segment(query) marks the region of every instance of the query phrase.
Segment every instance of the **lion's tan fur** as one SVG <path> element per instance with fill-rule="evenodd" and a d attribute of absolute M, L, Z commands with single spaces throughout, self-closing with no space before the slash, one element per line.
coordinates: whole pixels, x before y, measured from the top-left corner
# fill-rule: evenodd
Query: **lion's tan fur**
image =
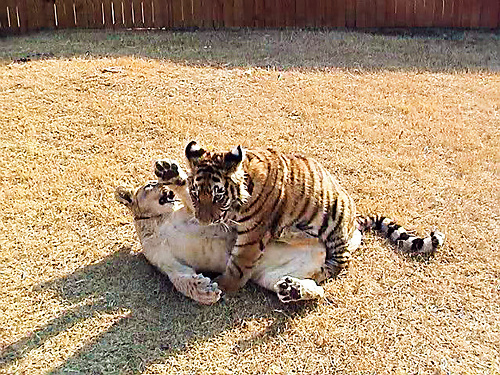
<path fill-rule="evenodd" d="M 159 185 L 146 185 L 134 191 L 119 186 L 115 193 L 117 200 L 127 206 L 133 215 L 137 234 L 142 246 L 144 255 L 152 264 L 169 277 L 176 289 L 185 295 L 203 304 L 212 304 L 219 300 L 221 292 L 216 283 L 203 276 L 200 272 L 223 272 L 235 239 L 235 234 L 219 226 L 200 226 L 195 220 L 191 210 L 180 201 L 159 205 L 159 200 L 166 188 Z M 300 288 L 301 299 L 320 298 L 323 294 L 323 289 L 316 284 L 325 260 L 325 249 L 316 239 L 307 237 L 300 233 L 288 233 L 286 236 L 270 243 L 260 262 L 253 271 L 251 280 L 266 289 L 278 291 L 278 285 L 286 275 L 293 281 L 295 286 Z"/>

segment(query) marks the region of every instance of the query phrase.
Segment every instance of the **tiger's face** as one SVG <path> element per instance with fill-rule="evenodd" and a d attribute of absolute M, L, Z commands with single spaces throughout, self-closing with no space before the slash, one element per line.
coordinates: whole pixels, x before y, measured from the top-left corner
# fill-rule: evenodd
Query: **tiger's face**
<path fill-rule="evenodd" d="M 244 172 L 241 165 L 244 158 L 244 150 L 239 146 L 232 151 L 227 153 L 207 152 L 201 148 L 193 141 L 188 144 L 186 148 L 186 155 L 192 172 L 188 178 L 188 185 L 195 212 L 196 217 L 202 225 L 216 224 L 222 222 L 227 222 L 231 217 L 235 210 L 239 209 L 246 199 L 244 183 Z"/>

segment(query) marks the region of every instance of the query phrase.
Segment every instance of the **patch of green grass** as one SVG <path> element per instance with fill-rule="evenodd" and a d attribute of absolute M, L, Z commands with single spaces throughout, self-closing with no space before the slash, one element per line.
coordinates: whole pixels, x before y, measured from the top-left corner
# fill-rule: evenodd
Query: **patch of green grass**
<path fill-rule="evenodd" d="M 275 30 L 255 31 L 201 31 L 195 32 L 147 31 L 65 30 L 59 30 L 19 36 L 1 38 L 0 60 L 6 62 L 37 53 L 49 53 L 58 58 L 69 57 L 136 56 L 196 64 L 214 64 L 218 65 L 271 67 L 280 69 L 299 68 L 320 68 L 333 67 L 363 69 L 393 69 L 443 71 L 465 70 L 470 71 L 487 70 L 500 71 L 500 41 L 497 33 L 470 31 L 460 33 L 447 30 L 421 36 L 372 34 L 359 32 Z"/>

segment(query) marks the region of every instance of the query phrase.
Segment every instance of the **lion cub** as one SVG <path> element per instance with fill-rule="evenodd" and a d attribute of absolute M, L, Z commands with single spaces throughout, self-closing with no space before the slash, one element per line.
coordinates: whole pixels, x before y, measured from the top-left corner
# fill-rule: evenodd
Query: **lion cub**
<path fill-rule="evenodd" d="M 200 303 L 209 305 L 218 302 L 222 293 L 216 282 L 205 276 L 200 272 L 224 272 L 236 239 L 236 233 L 222 225 L 203 226 L 198 224 L 194 216 L 188 190 L 185 181 L 186 175 L 176 162 L 169 160 L 160 160 L 156 166 L 157 173 L 161 171 L 164 183 L 150 182 L 134 191 L 121 186 L 116 189 L 115 194 L 117 201 L 127 206 L 132 214 L 137 233 L 145 256 L 151 263 L 168 276 L 176 289 L 186 296 Z M 295 301 L 321 298 L 324 294 L 323 288 L 317 284 L 324 273 L 322 267 L 325 261 L 325 249 L 316 238 L 311 237 L 302 232 L 287 232 L 281 238 L 271 241 L 262 257 L 252 271 L 251 280 L 262 287 L 276 292 L 280 300 L 285 303 Z"/>

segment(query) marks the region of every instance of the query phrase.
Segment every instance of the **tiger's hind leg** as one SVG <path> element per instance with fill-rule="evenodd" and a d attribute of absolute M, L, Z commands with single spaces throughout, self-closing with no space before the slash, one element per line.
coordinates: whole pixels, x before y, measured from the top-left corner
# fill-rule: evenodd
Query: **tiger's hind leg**
<path fill-rule="evenodd" d="M 321 286 L 317 285 L 315 281 L 310 279 L 300 279 L 289 276 L 284 276 L 275 284 L 273 288 L 279 298 L 283 303 L 287 303 L 308 300 L 318 299 L 324 297 L 324 290 Z"/>
<path fill-rule="evenodd" d="M 331 235 L 323 241 L 323 243 L 326 249 L 326 256 L 324 268 L 324 279 L 327 279 L 337 277 L 340 273 L 348 268 L 351 257 L 351 252 L 357 248 L 361 241 L 361 236 L 357 236 L 358 232 L 355 232 L 356 236 L 352 236 L 350 239 L 340 234 L 336 235 Z"/>

